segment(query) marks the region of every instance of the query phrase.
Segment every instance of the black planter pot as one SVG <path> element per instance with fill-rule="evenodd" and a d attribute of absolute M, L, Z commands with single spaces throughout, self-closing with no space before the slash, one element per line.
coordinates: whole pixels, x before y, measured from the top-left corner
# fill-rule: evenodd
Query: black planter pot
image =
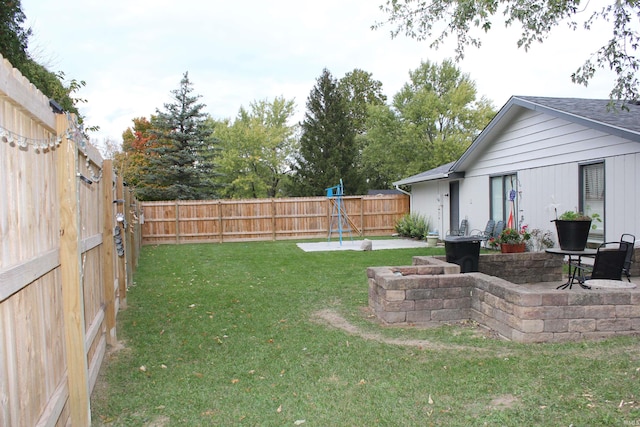
<path fill-rule="evenodd" d="M 564 250 L 581 251 L 586 247 L 586 245 L 591 227 L 591 220 L 554 220 L 556 227 L 560 248 Z"/>

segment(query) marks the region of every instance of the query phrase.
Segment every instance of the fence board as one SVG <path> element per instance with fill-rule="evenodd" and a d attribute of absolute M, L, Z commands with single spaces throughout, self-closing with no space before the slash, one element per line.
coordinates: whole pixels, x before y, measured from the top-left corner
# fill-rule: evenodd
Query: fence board
<path fill-rule="evenodd" d="M 99 152 L 87 142 L 72 116 L 53 113 L 46 98 L 0 56 L 0 188 L 4 189 L 0 202 L 0 425 L 12 427 L 90 425 L 89 393 L 95 383 L 106 349 L 107 331 L 115 337 L 115 330 L 109 330 L 107 317 L 111 317 L 110 328 L 115 328 L 115 310 L 126 305 L 126 288 L 139 250 L 125 247 L 128 263 L 104 247 L 113 242 L 113 216 L 115 193 L 123 193 L 122 181 L 116 178 L 101 179 L 104 164 Z M 132 220 L 127 232 L 139 237 L 139 225 Z M 130 196 L 122 209 L 134 211 L 133 201 Z M 110 252 L 112 263 L 105 262 Z"/>
<path fill-rule="evenodd" d="M 143 244 L 248 241 L 320 238 L 328 236 L 331 218 L 333 212 L 331 200 L 324 197 L 233 200 L 174 201 L 140 202 L 144 218 L 141 230 Z M 349 196 L 343 198 L 344 207 L 354 227 L 366 236 L 375 236 L 393 234 L 396 221 L 409 211 L 409 198 L 405 195 L 381 195 L 376 196 Z"/>

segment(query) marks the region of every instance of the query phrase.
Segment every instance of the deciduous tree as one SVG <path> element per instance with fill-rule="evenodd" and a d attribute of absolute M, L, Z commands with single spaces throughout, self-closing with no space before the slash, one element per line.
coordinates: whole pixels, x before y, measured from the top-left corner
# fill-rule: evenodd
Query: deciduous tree
<path fill-rule="evenodd" d="M 379 8 L 388 14 L 388 21 L 376 24 L 372 28 L 379 28 L 388 22 L 396 26 L 392 31 L 393 36 L 403 33 L 411 38 L 430 41 L 430 47 L 438 48 L 452 33 L 457 39 L 457 57 L 461 59 L 467 46 L 481 46 L 481 36 L 475 36 L 472 30 L 476 27 L 488 32 L 496 20 L 503 21 L 506 26 L 517 25 L 522 31 L 516 45 L 527 50 L 533 42 L 542 42 L 553 28 L 562 23 L 566 23 L 575 30 L 579 24 L 578 19 L 585 10 L 585 2 L 580 0 L 551 1 L 547 0 L 472 0 L 468 1 L 450 0 L 387 0 Z M 640 34 L 638 30 L 640 14 L 640 3 L 636 0 L 610 0 L 595 2 L 596 10 L 582 20 L 582 26 L 588 30 L 598 19 L 612 23 L 612 36 L 606 44 L 598 48 L 571 77 L 573 82 L 587 85 L 598 69 L 610 69 L 618 74 L 610 94 L 612 100 L 630 101 L 640 99 L 640 89 L 637 74 L 640 62 L 635 53 L 640 45 Z"/>
<path fill-rule="evenodd" d="M 273 101 L 263 100 L 251 103 L 249 110 L 241 108 L 234 123 L 227 121 L 216 123 L 214 133 L 221 143 L 220 157 L 216 161 L 219 167 L 222 196 L 230 198 L 257 198 L 276 197 L 284 195 L 283 184 L 291 172 L 293 156 L 297 151 L 297 141 L 295 137 L 296 126 L 289 123 L 294 113 L 295 105 L 294 100 L 287 100 L 282 97 L 276 97 Z"/>
<path fill-rule="evenodd" d="M 123 142 L 121 151 L 114 155 L 114 166 L 119 174 L 128 185 L 134 188 L 138 187 L 144 174 L 144 169 L 149 166 L 147 151 L 154 147 L 155 136 L 151 132 L 152 124 L 146 117 L 133 118 L 133 126 L 122 133 Z"/>
<path fill-rule="evenodd" d="M 478 99 L 475 85 L 468 75 L 463 73 L 449 60 L 439 64 L 426 61 L 410 74 L 410 79 L 394 97 L 391 106 L 378 106 L 370 108 L 367 126 L 366 144 L 362 154 L 364 168 L 368 173 L 367 178 L 381 188 L 390 188 L 393 181 L 457 160 L 495 114 L 490 102 L 484 98 Z"/>

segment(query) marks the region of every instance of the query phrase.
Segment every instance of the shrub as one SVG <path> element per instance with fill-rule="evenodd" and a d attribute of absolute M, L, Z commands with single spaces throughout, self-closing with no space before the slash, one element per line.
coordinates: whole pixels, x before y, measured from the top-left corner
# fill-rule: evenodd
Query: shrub
<path fill-rule="evenodd" d="M 399 219 L 395 225 L 395 229 L 398 234 L 404 237 L 423 239 L 426 237 L 430 229 L 430 219 L 428 219 L 423 215 L 416 213 L 410 213 Z"/>
<path fill-rule="evenodd" d="M 528 250 L 533 252 L 542 251 L 555 245 L 555 242 L 553 238 L 553 234 L 548 230 L 533 229 L 530 233 L 532 238 L 528 242 Z"/>

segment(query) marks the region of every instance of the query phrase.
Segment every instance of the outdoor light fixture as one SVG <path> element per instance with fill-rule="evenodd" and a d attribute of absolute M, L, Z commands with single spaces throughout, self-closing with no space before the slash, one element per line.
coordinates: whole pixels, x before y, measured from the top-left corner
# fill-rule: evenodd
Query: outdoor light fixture
<path fill-rule="evenodd" d="M 93 184 L 93 181 L 90 179 L 86 177 L 80 173 L 77 173 L 77 176 L 84 182 L 89 185 Z"/>
<path fill-rule="evenodd" d="M 116 216 L 116 221 L 120 223 L 123 223 L 125 219 L 124 214 L 122 213 L 117 213 Z"/>
<path fill-rule="evenodd" d="M 112 202 L 115 203 L 121 204 L 125 202 L 125 200 L 123 199 L 117 199 Z"/>

